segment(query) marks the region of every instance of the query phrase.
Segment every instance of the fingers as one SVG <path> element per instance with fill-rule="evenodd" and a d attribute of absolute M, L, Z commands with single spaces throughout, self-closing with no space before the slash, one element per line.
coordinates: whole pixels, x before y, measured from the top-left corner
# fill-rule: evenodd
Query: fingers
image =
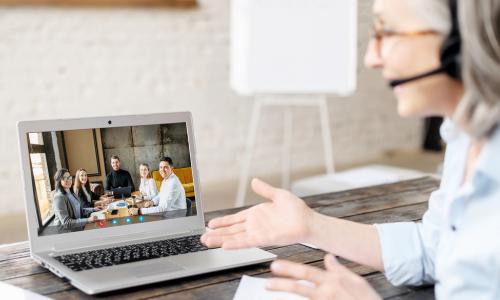
<path fill-rule="evenodd" d="M 333 272 L 338 275 L 346 278 L 350 278 L 351 280 L 359 277 L 358 275 L 353 272 L 343 265 L 339 263 L 337 259 L 331 254 L 327 254 L 324 259 L 325 270 L 326 268 L 327 272 Z"/>
<path fill-rule="evenodd" d="M 206 233 L 201 236 L 201 242 L 207 246 L 212 248 L 215 247 L 220 247 L 223 243 L 225 241 L 230 239 L 236 234 L 243 232 L 245 228 L 243 223 L 239 223 L 234 225 L 213 230 Z"/>
<path fill-rule="evenodd" d="M 247 209 L 234 214 L 230 215 L 213 219 L 208 223 L 208 227 L 212 229 L 217 229 L 215 228 L 230 226 L 234 224 L 243 222 L 245 220 L 248 209 Z"/>
<path fill-rule="evenodd" d="M 278 189 L 270 185 L 259 179 L 255 178 L 254 178 L 251 183 L 252 188 L 254 192 L 263 197 L 270 200 L 274 200 L 274 198 Z"/>
<path fill-rule="evenodd" d="M 343 265 L 339 263 L 337 259 L 331 254 L 327 254 L 326 256 L 325 254 L 324 262 L 325 268 L 327 271 L 331 271 L 334 270 L 337 272 L 343 272 L 351 274 L 355 274 Z"/>
<path fill-rule="evenodd" d="M 247 248 L 261 246 L 267 246 L 265 245 L 260 245 L 257 240 L 246 232 L 240 232 L 223 241 L 221 245 L 222 248 L 227 250 Z"/>
<path fill-rule="evenodd" d="M 324 277 L 324 271 L 314 267 L 283 260 L 277 260 L 271 264 L 271 270 L 273 274 L 280 276 L 306 280 L 312 282 L 316 284 L 320 283 L 322 278 Z"/>
<path fill-rule="evenodd" d="M 337 266 L 341 266 L 335 257 L 331 254 L 327 254 L 324 259 L 324 263 L 326 271 L 327 270 L 331 270 L 335 268 Z"/>
<path fill-rule="evenodd" d="M 205 236 L 210 237 L 220 236 L 229 235 L 233 235 L 237 233 L 239 233 L 245 230 L 245 224 L 243 223 L 237 223 L 237 224 L 212 230 L 204 234 Z"/>
<path fill-rule="evenodd" d="M 315 288 L 307 285 L 296 280 L 278 278 L 270 279 L 266 287 L 270 290 L 276 291 L 280 291 L 294 293 L 305 297 L 310 299 L 314 297 L 315 292 Z"/>
<path fill-rule="evenodd" d="M 248 234 L 245 232 L 241 232 L 236 234 L 231 235 L 209 236 L 202 236 L 201 240 L 203 244 L 210 248 L 220 247 L 227 250 L 236 249 L 248 248 L 258 246 L 253 240 L 249 238 Z"/>

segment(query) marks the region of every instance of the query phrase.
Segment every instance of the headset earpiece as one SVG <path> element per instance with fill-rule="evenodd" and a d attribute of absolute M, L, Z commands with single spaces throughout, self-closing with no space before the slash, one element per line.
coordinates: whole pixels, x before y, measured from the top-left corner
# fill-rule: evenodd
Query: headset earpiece
<path fill-rule="evenodd" d="M 458 22 L 458 13 L 457 0 L 449 0 L 449 3 L 451 15 L 452 27 L 449 35 L 443 42 L 440 53 L 441 67 L 447 75 L 457 80 L 461 80 L 461 58 L 460 54 L 461 50 L 461 40 Z"/>

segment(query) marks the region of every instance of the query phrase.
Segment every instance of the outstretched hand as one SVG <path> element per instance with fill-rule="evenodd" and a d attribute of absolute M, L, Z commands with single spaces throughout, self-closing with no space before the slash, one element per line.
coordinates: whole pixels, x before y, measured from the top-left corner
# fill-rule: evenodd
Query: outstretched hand
<path fill-rule="evenodd" d="M 270 279 L 267 286 L 268 290 L 281 291 L 294 293 L 312 299 L 355 299 L 378 300 L 381 298 L 365 279 L 349 270 L 344 266 L 338 263 L 332 255 L 328 254 L 324 258 L 325 270 L 288 261 L 275 261 L 271 266 L 271 270 L 273 274 L 282 277 Z M 306 284 L 298 280 L 305 280 L 311 284 Z"/>
<path fill-rule="evenodd" d="M 212 230 L 201 236 L 201 242 L 210 247 L 221 247 L 227 249 L 232 249 L 254 247 L 260 247 L 274 245 L 286 245 L 306 241 L 311 233 L 311 223 L 314 216 L 315 212 L 305 204 L 303 200 L 294 195 L 290 192 L 285 190 L 276 188 L 258 179 L 253 179 L 251 184 L 254 192 L 270 201 L 251 207 L 235 214 L 222 217 L 211 220 L 208 225 Z"/>

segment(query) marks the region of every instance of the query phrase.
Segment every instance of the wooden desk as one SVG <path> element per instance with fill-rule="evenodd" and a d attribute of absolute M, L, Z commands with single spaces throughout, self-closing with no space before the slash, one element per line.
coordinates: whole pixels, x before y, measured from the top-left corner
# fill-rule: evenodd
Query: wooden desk
<path fill-rule="evenodd" d="M 427 208 L 427 201 L 430 193 L 438 188 L 438 181 L 428 177 L 398 183 L 316 196 L 305 198 L 308 205 L 321 213 L 363 223 L 379 223 L 401 221 L 419 221 Z M 139 287 L 107 293 L 99 296 L 120 299 L 141 299 L 155 297 L 166 299 L 232 299 L 243 274 L 261 277 L 270 277 L 268 264 L 252 266 Z M 27 241 L 0 247 L 0 280 L 57 299 L 91 298 L 30 260 Z M 364 276 L 384 298 L 399 299 L 434 299 L 433 287 L 414 288 L 394 287 L 387 282 L 383 274 L 351 262 L 340 261 L 355 272 Z M 316 266 L 323 266 L 324 252 L 296 244 L 283 247 L 270 247 L 265 249 L 284 259 Z M 205 214 L 207 221 L 215 217 L 235 212 L 241 209 L 229 209 Z"/>

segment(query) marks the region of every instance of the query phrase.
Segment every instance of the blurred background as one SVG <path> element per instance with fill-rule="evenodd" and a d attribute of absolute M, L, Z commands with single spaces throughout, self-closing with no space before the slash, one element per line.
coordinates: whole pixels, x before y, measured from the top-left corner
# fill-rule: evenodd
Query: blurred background
<path fill-rule="evenodd" d="M 192 0 L 185 5 L 119 6 L 0 6 L 0 99 L 3 110 L 0 129 L 2 144 L 0 151 L 0 244 L 25 240 L 27 236 L 16 129 L 16 122 L 21 120 L 86 117 L 180 111 L 191 111 L 193 115 L 202 196 L 206 212 L 234 206 L 251 115 L 253 98 L 236 94 L 230 86 L 230 0 Z M 423 121 L 415 119 L 403 119 L 398 116 L 396 99 L 377 71 L 365 69 L 362 63 L 372 24 L 372 0 L 358 2 L 358 44 L 357 90 L 352 96 L 340 98 L 329 96 L 327 100 L 336 169 L 340 170 L 374 163 L 408 168 L 434 174 L 443 158 L 440 151 L 429 152 L 422 149 L 425 133 Z M 293 123 L 291 158 L 291 180 L 324 173 L 323 147 L 318 112 L 315 107 L 292 107 Z M 283 108 L 270 106 L 263 109 L 249 174 L 279 185 L 281 181 L 279 153 L 283 138 Z M 248 190 L 245 204 L 262 201 Z"/>

